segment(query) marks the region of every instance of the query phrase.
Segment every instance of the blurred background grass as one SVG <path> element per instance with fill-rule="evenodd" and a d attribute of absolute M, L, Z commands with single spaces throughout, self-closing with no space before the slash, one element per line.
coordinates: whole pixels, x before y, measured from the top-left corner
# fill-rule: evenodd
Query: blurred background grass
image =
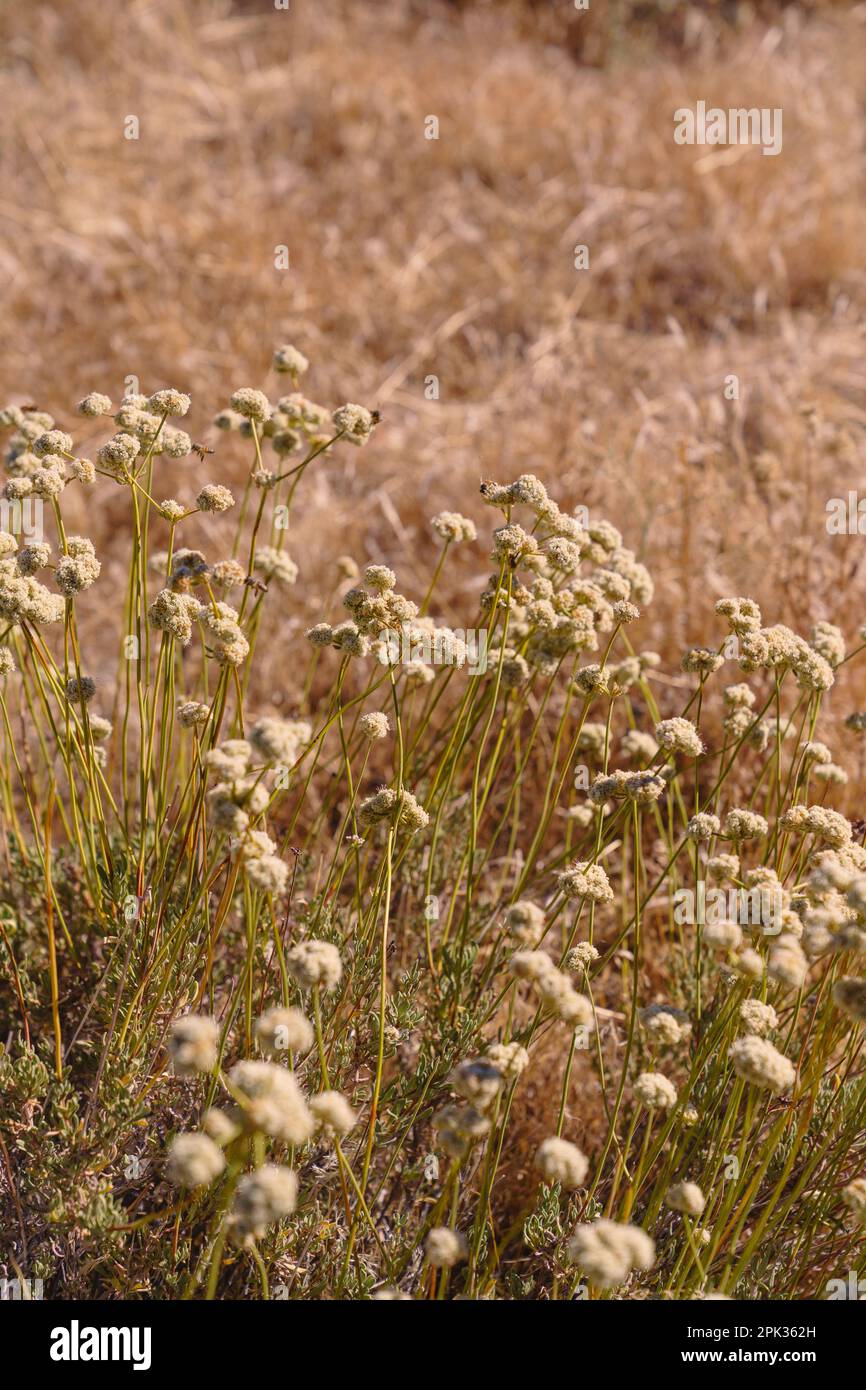
<path fill-rule="evenodd" d="M 70 424 L 73 403 L 91 388 L 119 397 L 130 373 L 146 392 L 170 383 L 192 394 L 192 437 L 216 443 L 213 459 L 159 462 L 158 496 L 192 497 L 203 479 L 238 480 L 249 466 L 239 440 L 215 434 L 208 422 L 236 386 L 284 387 L 268 370 L 273 345 L 293 341 L 314 363 L 302 388 L 325 405 L 352 399 L 382 410 L 383 423 L 365 450 L 343 449 L 304 481 L 291 547 L 303 575 L 280 620 L 286 640 L 319 616 L 339 552 L 394 564 L 404 593 L 422 595 L 436 549 L 426 518 L 448 506 L 493 523 L 478 503 L 479 480 L 537 472 L 563 506 L 582 503 L 613 520 L 656 577 L 659 590 L 638 637 L 675 663 L 685 644 L 721 639 L 710 609 L 718 594 L 747 593 L 760 601 L 767 622 L 839 621 L 852 637 L 864 613 L 862 538 L 826 536 L 825 501 L 861 484 L 866 377 L 863 362 L 866 4 L 602 4 L 579 13 L 570 0 L 377 0 L 291 0 L 287 12 L 261 0 L 165 0 L 108 7 L 100 0 L 33 3 L 0 10 L 0 300 L 4 320 L 3 399 L 35 402 Z M 105 482 L 93 494 L 70 488 L 63 506 L 98 544 L 105 575 L 79 610 L 96 649 L 128 561 L 127 497 Z M 776 159 L 749 147 L 678 147 L 673 140 L 673 110 L 701 99 L 718 106 L 783 107 L 784 149 Z M 446 572 L 438 616 L 458 627 L 471 620 L 489 563 L 464 546 Z M 282 704 L 293 680 L 279 642 L 264 673 L 264 696 Z M 200 520 L 186 534 L 219 559 L 220 522 Z M 829 717 L 842 720 L 858 694 L 842 681 L 829 700 Z M 575 245 L 589 246 L 590 271 L 574 270 Z M 739 376 L 740 401 L 723 398 L 727 375 Z M 276 246 L 289 247 L 290 269 L 274 268 Z M 427 116 L 439 118 L 439 140 L 424 139 Z M 128 115 L 139 118 L 139 139 L 123 138 Z M 812 443 L 803 408 L 820 411 Z M 424 397 L 429 376 L 438 377 L 439 400 Z"/>

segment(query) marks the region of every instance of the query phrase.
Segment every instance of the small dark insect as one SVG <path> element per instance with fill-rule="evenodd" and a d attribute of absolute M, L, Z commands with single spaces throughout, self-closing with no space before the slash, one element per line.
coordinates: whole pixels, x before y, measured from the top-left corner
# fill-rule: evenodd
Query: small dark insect
<path fill-rule="evenodd" d="M 263 594 L 268 592 L 268 586 L 253 576 L 252 575 L 245 577 L 244 585 L 250 588 L 258 594 Z"/>
<path fill-rule="evenodd" d="M 371 413 L 372 422 L 375 426 L 380 423 L 382 419 L 381 413 L 378 409 L 374 409 Z"/>
<path fill-rule="evenodd" d="M 34 403 L 28 403 L 20 405 L 20 409 L 25 412 L 32 412 L 39 411 L 40 407 Z"/>
<path fill-rule="evenodd" d="M 212 447 L 199 443 L 193 443 L 191 447 L 193 452 L 199 457 L 200 461 L 204 461 L 206 455 L 213 455 L 215 451 Z"/>

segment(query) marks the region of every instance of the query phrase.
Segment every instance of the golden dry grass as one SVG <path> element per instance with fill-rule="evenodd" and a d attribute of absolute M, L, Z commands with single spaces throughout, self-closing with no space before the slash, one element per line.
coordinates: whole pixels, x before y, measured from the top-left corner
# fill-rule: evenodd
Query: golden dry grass
<path fill-rule="evenodd" d="M 594 5 L 582 16 L 566 3 L 293 3 L 287 13 L 264 4 L 168 0 L 134 8 L 71 0 L 9 9 L 0 17 L 3 58 L 1 303 L 7 332 L 1 392 L 13 401 L 34 397 L 63 423 L 83 391 L 137 375 L 145 392 L 168 382 L 193 394 L 192 432 L 213 441 L 206 409 L 240 383 L 276 386 L 265 374 L 273 343 L 294 340 L 314 361 L 304 389 L 331 406 L 347 398 L 381 407 L 385 423 L 363 455 L 344 450 L 305 489 L 303 530 L 292 543 L 304 576 L 286 612 L 286 638 L 317 616 L 334 583 L 311 540 L 324 533 L 358 558 L 394 562 L 406 592 L 420 586 L 435 551 L 425 518 L 444 505 L 474 512 L 479 479 L 536 471 L 563 500 L 611 517 L 660 581 L 641 633 L 665 650 L 705 637 L 712 600 L 725 591 L 753 594 L 770 620 L 805 628 L 821 616 L 859 626 L 860 538 L 827 538 L 824 502 L 859 483 L 864 418 L 862 233 L 864 6 L 724 7 Z M 701 97 L 709 103 L 783 107 L 785 148 L 777 159 L 750 148 L 676 147 L 672 111 Z M 125 498 L 101 490 L 99 517 L 86 517 L 105 564 L 104 602 L 123 575 Z M 264 696 L 292 702 L 291 682 L 278 649 L 265 672 Z M 194 461 L 161 465 L 162 495 L 189 491 Z M 453 624 L 475 611 L 455 558 L 450 572 Z M 220 436 L 214 476 L 238 477 L 247 465 Z M 811 450 L 800 409 L 814 401 L 827 424 Z M 841 719 L 855 698 L 840 681 L 829 710 Z M 574 271 L 573 246 L 590 246 L 591 272 Z M 740 402 L 723 399 L 727 374 L 740 376 Z M 289 246 L 291 270 L 274 269 L 274 246 Z M 424 139 L 424 117 L 439 117 L 439 141 Z M 124 139 L 124 117 L 139 117 L 140 139 Z M 425 400 L 424 379 L 438 376 L 440 400 Z M 99 639 L 98 602 L 88 613 L 88 638 Z"/>

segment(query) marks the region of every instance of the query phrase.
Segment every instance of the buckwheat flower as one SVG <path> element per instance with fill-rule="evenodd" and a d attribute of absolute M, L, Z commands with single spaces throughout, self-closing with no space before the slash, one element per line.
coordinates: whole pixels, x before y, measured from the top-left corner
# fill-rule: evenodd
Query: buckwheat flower
<path fill-rule="evenodd" d="M 375 421 L 371 412 L 364 407 L 353 403 L 348 403 L 333 412 L 332 419 L 335 429 L 351 443 L 360 446 L 367 442 L 374 427 Z"/>
<path fill-rule="evenodd" d="M 554 969 L 551 959 L 545 952 L 525 950 L 514 953 L 509 960 L 508 969 L 516 978 L 536 981 Z"/>
<path fill-rule="evenodd" d="M 191 402 L 189 396 L 175 389 L 167 388 L 159 390 L 150 396 L 147 403 L 148 409 L 157 415 L 180 416 L 185 416 L 189 410 Z"/>
<path fill-rule="evenodd" d="M 841 767 L 831 762 L 815 766 L 813 770 L 814 779 L 833 785 L 845 785 L 849 780 L 847 772 Z"/>
<path fill-rule="evenodd" d="M 706 1200 L 701 1189 L 697 1184 L 687 1181 L 683 1181 L 670 1186 L 665 1196 L 665 1204 L 671 1209 L 692 1217 L 697 1217 L 702 1214 L 706 1205 Z"/>
<path fill-rule="evenodd" d="M 759 980 L 763 978 L 764 972 L 764 964 L 761 955 L 750 946 L 739 952 L 732 963 L 732 968 L 746 979 Z"/>
<path fill-rule="evenodd" d="M 720 833 L 721 823 L 718 817 L 713 814 L 698 812 L 690 819 L 687 825 L 687 832 L 690 838 L 697 840 L 708 839 Z"/>
<path fill-rule="evenodd" d="M 698 1110 L 692 1106 L 687 1106 L 682 1111 L 680 1115 L 680 1121 L 684 1128 L 690 1128 L 697 1124 L 700 1118 Z"/>
<path fill-rule="evenodd" d="M 802 746 L 802 754 L 804 761 L 824 765 L 832 763 L 832 754 L 830 749 L 823 743 L 816 741 L 807 741 Z"/>
<path fill-rule="evenodd" d="M 217 1064 L 219 1031 L 215 1020 L 207 1016 L 188 1014 L 173 1020 L 167 1043 L 167 1049 L 175 1075 L 186 1077 L 201 1073 L 211 1072 Z"/>
<path fill-rule="evenodd" d="M 235 500 L 229 489 L 219 484 L 207 484 L 200 491 L 196 498 L 196 505 L 200 511 L 219 513 L 223 512 L 234 506 Z"/>
<path fill-rule="evenodd" d="M 271 411 L 271 407 L 266 395 L 262 392 L 253 388 L 241 388 L 234 392 L 230 399 L 230 405 L 233 410 L 250 421 L 263 422 L 267 420 Z"/>
<path fill-rule="evenodd" d="M 528 1051 L 517 1042 L 491 1044 L 487 1049 L 486 1056 L 493 1066 L 498 1070 L 506 1085 L 511 1084 L 516 1081 L 529 1064 L 530 1059 Z"/>
<path fill-rule="evenodd" d="M 333 628 L 328 623 L 319 623 L 308 629 L 305 633 L 306 638 L 314 647 L 326 647 L 332 645 L 333 633 Z"/>
<path fill-rule="evenodd" d="M 669 1005 L 654 1004 L 639 1010 L 640 1023 L 649 1038 L 658 1045 L 673 1046 L 687 1040 L 691 1032 L 691 1024 L 686 1013 Z"/>
<path fill-rule="evenodd" d="M 785 1057 L 767 1040 L 753 1035 L 749 1035 L 735 1041 L 730 1048 L 730 1058 L 735 1072 L 751 1084 L 775 1094 L 782 1094 L 792 1088 L 797 1074 L 792 1063 Z"/>
<path fill-rule="evenodd" d="M 585 898 L 594 903 L 599 904 L 613 902 L 614 894 L 605 870 L 600 865 L 583 862 L 577 862 L 568 868 L 556 874 L 557 884 L 564 897 L 568 899 L 579 897 Z"/>
<path fill-rule="evenodd" d="M 71 677 L 66 681 L 65 688 L 66 695 L 70 702 L 78 703 L 82 702 L 87 703 L 93 698 L 96 692 L 96 683 L 93 678 L 86 676 Z"/>
<path fill-rule="evenodd" d="M 208 655 L 217 661 L 220 665 L 237 668 L 243 663 L 249 653 L 249 644 L 237 622 L 227 617 L 216 617 L 210 605 L 204 604 L 199 606 L 196 616 L 203 626 Z"/>
<path fill-rule="evenodd" d="M 743 708 L 747 709 L 753 707 L 756 696 L 749 686 L 744 683 L 727 686 L 723 693 L 723 698 L 727 707 L 732 709 Z"/>
<path fill-rule="evenodd" d="M 572 948 L 568 953 L 565 960 L 566 968 L 573 971 L 586 973 L 594 962 L 599 958 L 599 953 L 595 946 L 588 942 L 582 942 Z"/>
<path fill-rule="evenodd" d="M 545 914 L 540 907 L 528 900 L 522 900 L 506 908 L 505 914 L 505 925 L 510 935 L 520 942 L 531 944 L 538 941 L 545 923 Z"/>
<path fill-rule="evenodd" d="M 236 1188 L 231 1213 L 231 1232 L 242 1242 L 263 1238 L 268 1227 L 293 1213 L 297 1203 L 298 1182 L 295 1173 L 286 1167 L 267 1164 L 241 1177 Z"/>
<path fill-rule="evenodd" d="M 635 1083 L 634 1091 L 638 1101 L 648 1109 L 659 1109 L 666 1110 L 672 1108 L 677 1103 L 677 1090 L 671 1081 L 661 1073 L 645 1072 L 639 1075 Z"/>
<path fill-rule="evenodd" d="M 698 757 L 704 750 L 704 746 L 696 728 L 690 721 L 680 717 L 676 717 L 662 721 L 656 725 L 655 736 L 660 748 L 667 752 L 680 752 L 692 757 Z"/>
<path fill-rule="evenodd" d="M 736 597 L 717 601 L 715 605 L 715 611 L 727 619 L 731 630 L 738 635 L 743 636 L 761 627 L 761 614 L 760 609 L 754 601 L 748 598 Z"/>
<path fill-rule="evenodd" d="M 471 1105 L 447 1105 L 440 1110 L 433 1116 L 433 1126 L 437 1134 L 437 1143 L 451 1156 L 457 1158 L 464 1156 L 471 1145 L 486 1137 L 490 1129 L 491 1120 Z"/>
<path fill-rule="evenodd" d="M 101 393 L 93 392 L 87 395 L 77 404 L 76 409 L 79 414 L 92 417 L 112 414 L 112 403 L 109 397 Z"/>
<path fill-rule="evenodd" d="M 698 674 L 704 677 L 711 675 L 723 664 L 724 659 L 722 655 L 715 651 L 706 648 L 694 647 L 686 651 L 682 659 L 681 666 L 684 672 Z"/>
<path fill-rule="evenodd" d="M 275 350 L 273 361 L 274 370 L 279 373 L 289 373 L 294 378 L 306 372 L 309 366 L 309 361 L 305 355 L 292 345 L 283 345 Z"/>
<path fill-rule="evenodd" d="M 364 737 L 372 741 L 387 737 L 390 732 L 390 726 L 387 715 L 383 712 L 371 712 L 361 716 L 358 722 L 359 730 Z"/>
<path fill-rule="evenodd" d="M 623 736 L 620 742 L 620 751 L 623 757 L 632 757 L 643 762 L 650 762 L 656 757 L 659 750 L 656 740 L 649 734 L 636 730 L 629 730 Z"/>
<path fill-rule="evenodd" d="M 768 823 L 764 817 L 754 812 L 744 809 L 732 809 L 726 815 L 722 831 L 723 837 L 737 842 L 766 836 L 768 829 Z"/>
<path fill-rule="evenodd" d="M 287 720 L 271 717 L 262 717 L 248 730 L 248 741 L 266 762 L 276 762 L 291 766 L 296 762 L 302 750 L 309 742 L 312 736 L 312 726 L 306 721 Z"/>
<path fill-rule="evenodd" d="M 39 434 L 34 440 L 32 448 L 37 457 L 43 457 L 47 455 L 60 455 L 73 453 L 73 442 L 70 435 L 58 429 L 51 429 Z"/>
<path fill-rule="evenodd" d="M 294 1073 L 278 1063 L 267 1061 L 245 1060 L 237 1063 L 229 1070 L 228 1079 L 239 1103 L 237 1113 L 231 1112 L 248 1132 L 260 1131 L 293 1145 L 303 1144 L 313 1135 L 314 1121 Z"/>
<path fill-rule="evenodd" d="M 50 564 L 51 552 L 51 546 L 47 543 L 36 543 L 24 547 L 17 553 L 16 564 L 19 572 L 25 575 L 31 575 Z"/>
<path fill-rule="evenodd" d="M 16 669 L 15 662 L 11 652 L 6 648 L 0 648 L 0 678 L 14 673 Z"/>
<path fill-rule="evenodd" d="M 367 565 L 364 572 L 364 582 L 370 587 L 379 592 L 385 593 L 394 589 L 396 584 L 396 575 L 394 571 L 385 565 Z"/>
<path fill-rule="evenodd" d="M 622 785 L 626 796 L 639 805 L 646 806 L 658 800 L 665 791 L 666 783 L 663 776 L 659 773 L 653 773 L 649 769 L 626 775 Z"/>
<path fill-rule="evenodd" d="M 559 1183 L 564 1190 L 572 1190 L 582 1186 L 588 1170 L 589 1163 L 586 1157 L 576 1145 L 558 1137 L 549 1137 L 541 1143 L 536 1153 L 535 1164 L 548 1183 Z"/>
<path fill-rule="evenodd" d="M 132 435 L 122 432 L 117 434 L 97 450 L 97 459 L 100 465 L 118 481 L 128 481 L 129 469 L 140 452 L 140 441 Z"/>
<path fill-rule="evenodd" d="M 570 1028 L 580 1028 L 595 1030 L 595 1017 L 590 999 L 574 989 L 568 977 L 554 967 L 537 978 L 536 985 L 539 993 L 545 1005 Z"/>
<path fill-rule="evenodd" d="M 491 1105 L 502 1088 L 503 1080 L 501 1073 L 489 1059 L 476 1059 L 464 1059 L 454 1068 L 449 1078 L 450 1084 L 461 1096 L 470 1101 L 476 1109 L 483 1112 Z"/>
<path fill-rule="evenodd" d="M 194 1133 L 183 1133 L 176 1136 L 171 1145 L 166 1162 L 166 1174 L 170 1182 L 177 1186 L 192 1188 L 206 1185 L 214 1181 L 225 1169 L 226 1161 L 220 1148 L 206 1134 Z"/>
<path fill-rule="evenodd" d="M 613 604 L 613 613 L 614 619 L 617 624 L 627 624 L 637 620 L 640 616 L 640 609 L 634 604 L 625 600 L 619 600 Z"/>
<path fill-rule="evenodd" d="M 433 1228 L 428 1232 L 425 1243 L 425 1252 L 427 1260 L 433 1268 L 451 1268 L 468 1256 L 468 1242 L 463 1234 L 451 1228 L 439 1226 Z"/>
<path fill-rule="evenodd" d="M 833 987 L 833 1003 L 854 1021 L 860 1023 L 866 1023 L 866 980 L 847 976 L 837 980 Z"/>
<path fill-rule="evenodd" d="M 702 939 L 705 945 L 711 949 L 721 952 L 736 950 L 741 946 L 743 934 L 741 927 L 734 921 L 722 921 L 720 922 L 709 922 L 704 925 L 702 931 Z"/>
<path fill-rule="evenodd" d="M 843 1199 L 855 1218 L 856 1222 L 859 1226 L 866 1226 L 866 1178 L 855 1179 L 842 1190 Z"/>
<path fill-rule="evenodd" d="M 289 972 L 305 990 L 318 986 L 326 990 L 335 989 L 342 977 L 342 963 L 338 949 L 331 943 L 319 940 L 309 940 L 297 944 L 287 952 L 286 963 Z"/>
<path fill-rule="evenodd" d="M 633 1270 L 647 1270 L 655 1261 L 655 1245 L 651 1238 L 639 1227 L 600 1218 L 593 1222 L 579 1225 L 567 1243 L 566 1250 L 568 1259 L 580 1267 L 596 1287 L 609 1288 L 624 1283 Z"/>
<path fill-rule="evenodd" d="M 230 739 L 213 749 L 209 750 L 205 756 L 205 762 L 208 770 L 216 776 L 226 781 L 233 781 L 244 776 L 248 769 L 252 754 L 251 744 L 245 739 Z"/>
<path fill-rule="evenodd" d="M 210 715 L 210 707 L 204 703 L 193 701 L 185 701 L 178 706 L 177 713 L 178 720 L 182 727 L 191 728 L 206 723 Z"/>
<path fill-rule="evenodd" d="M 778 1015 L 772 1006 L 755 999 L 748 999 L 743 1001 L 740 1007 L 740 1020 L 744 1032 L 761 1038 L 767 1037 L 778 1025 Z"/>
<path fill-rule="evenodd" d="M 804 807 L 797 806 L 789 809 L 779 818 L 779 827 L 789 833 L 802 835 L 812 834 L 832 847 L 838 849 L 848 844 L 852 838 L 852 829 L 849 821 L 840 813 L 821 806 Z"/>
<path fill-rule="evenodd" d="M 60 495 L 66 483 L 64 473 L 53 468 L 41 468 L 34 471 L 30 476 L 31 490 L 33 495 L 43 500 L 49 500 Z"/>
<path fill-rule="evenodd" d="M 474 541 L 477 537 L 477 530 L 474 522 L 457 512 L 443 511 L 432 518 L 430 523 L 433 530 L 445 541 L 453 543 L 465 541 Z"/>
<path fill-rule="evenodd" d="M 281 896 L 285 891 L 288 883 L 289 873 L 288 866 L 277 857 L 268 855 L 256 859 L 246 864 L 245 869 L 248 880 L 253 887 L 264 893 L 274 896 Z"/>
<path fill-rule="evenodd" d="M 362 826 L 368 826 L 382 820 L 391 820 L 407 833 L 413 834 L 429 825 L 429 815 L 412 794 L 404 789 L 400 794 L 390 788 L 384 788 L 361 801 L 358 810 L 358 817 Z"/>
<path fill-rule="evenodd" d="M 346 1098 L 338 1090 L 328 1090 L 314 1096 L 308 1103 L 316 1125 L 316 1135 L 322 1140 L 329 1142 L 348 1134 L 358 1121 L 356 1113 Z"/>
<path fill-rule="evenodd" d="M 299 1009 L 286 1009 L 276 1008 L 265 1011 L 254 1024 L 253 1030 L 260 1048 L 268 1056 L 280 1056 L 286 1052 L 309 1052 L 314 1042 L 313 1026 Z"/>
<path fill-rule="evenodd" d="M 834 668 L 841 664 L 845 658 L 846 648 L 844 636 L 840 628 L 828 622 L 822 621 L 812 627 L 809 643 L 810 646 Z"/>
<path fill-rule="evenodd" d="M 572 683 L 576 691 L 587 697 L 611 693 L 609 683 L 609 673 L 597 664 L 581 668 L 576 672 Z"/>
<path fill-rule="evenodd" d="M 55 577 L 58 588 L 65 596 L 70 597 L 89 588 L 99 576 L 101 569 L 101 563 L 92 552 L 92 545 L 89 551 L 80 547 L 74 552 L 71 538 L 68 542 L 70 553 L 59 558 L 55 571 Z"/>
<path fill-rule="evenodd" d="M 289 587 L 297 581 L 299 571 L 297 565 L 285 551 L 279 551 L 271 547 L 262 547 L 256 552 L 253 568 L 256 572 L 262 573 L 268 581 L 272 579 L 280 586 Z"/>
<path fill-rule="evenodd" d="M 29 477 L 13 477 L 6 482 L 3 489 L 3 495 L 7 501 L 16 501 L 32 494 L 32 483 Z"/>
<path fill-rule="evenodd" d="M 90 729 L 92 740 L 97 743 L 106 741 L 111 735 L 113 727 L 109 720 L 101 716 L 92 713 L 89 717 Z"/>

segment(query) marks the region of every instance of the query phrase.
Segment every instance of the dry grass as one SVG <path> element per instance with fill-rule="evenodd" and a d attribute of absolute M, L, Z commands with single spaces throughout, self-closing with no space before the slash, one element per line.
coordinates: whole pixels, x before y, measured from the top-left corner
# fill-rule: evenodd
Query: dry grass
<path fill-rule="evenodd" d="M 695 638 L 717 591 L 751 592 L 774 617 L 801 625 L 831 612 L 840 581 L 859 573 L 859 540 L 825 543 L 824 499 L 857 485 L 864 418 L 861 315 L 864 115 L 860 95 L 864 7 L 763 8 L 760 19 L 726 23 L 711 6 L 628 23 L 627 6 L 593 6 L 592 16 L 574 16 L 570 6 L 294 3 L 287 14 L 263 5 L 168 1 L 127 10 L 76 0 L 0 17 L 4 54 L 2 307 L 8 332 L 2 394 L 39 393 L 39 405 L 62 412 L 71 398 L 128 370 L 149 390 L 169 380 L 193 393 L 193 429 L 206 434 L 209 421 L 194 402 L 217 399 L 244 378 L 262 384 L 272 341 L 297 341 L 316 364 L 308 389 L 320 399 L 363 398 L 386 416 L 373 450 L 330 466 L 305 498 L 304 535 L 339 532 L 356 555 L 398 560 L 407 588 L 431 560 L 425 517 L 482 478 L 536 470 L 565 502 L 582 502 L 618 520 L 662 583 L 657 614 L 670 642 Z M 784 107 L 784 153 L 774 160 L 753 149 L 678 148 L 672 141 L 672 110 L 696 100 Z M 809 400 L 821 404 L 833 438 L 810 459 L 797 411 Z M 316 611 L 332 577 L 306 564 L 308 609 L 286 616 L 293 631 Z M 117 496 L 102 509 L 101 554 L 124 514 Z M 777 477 L 761 483 L 754 463 L 767 451 L 778 459 Z M 573 270 L 573 246 L 590 246 L 591 274 Z M 740 375 L 740 403 L 723 400 L 723 378 Z M 425 115 L 439 114 L 440 140 L 423 139 Z M 242 469 L 224 444 L 218 462 L 223 476 Z M 274 270 L 275 245 L 290 247 L 291 270 Z M 140 117 L 140 140 L 122 138 L 127 114 Z M 427 375 L 439 377 L 440 401 L 424 400 Z M 455 592 L 455 623 L 467 606 Z"/>

